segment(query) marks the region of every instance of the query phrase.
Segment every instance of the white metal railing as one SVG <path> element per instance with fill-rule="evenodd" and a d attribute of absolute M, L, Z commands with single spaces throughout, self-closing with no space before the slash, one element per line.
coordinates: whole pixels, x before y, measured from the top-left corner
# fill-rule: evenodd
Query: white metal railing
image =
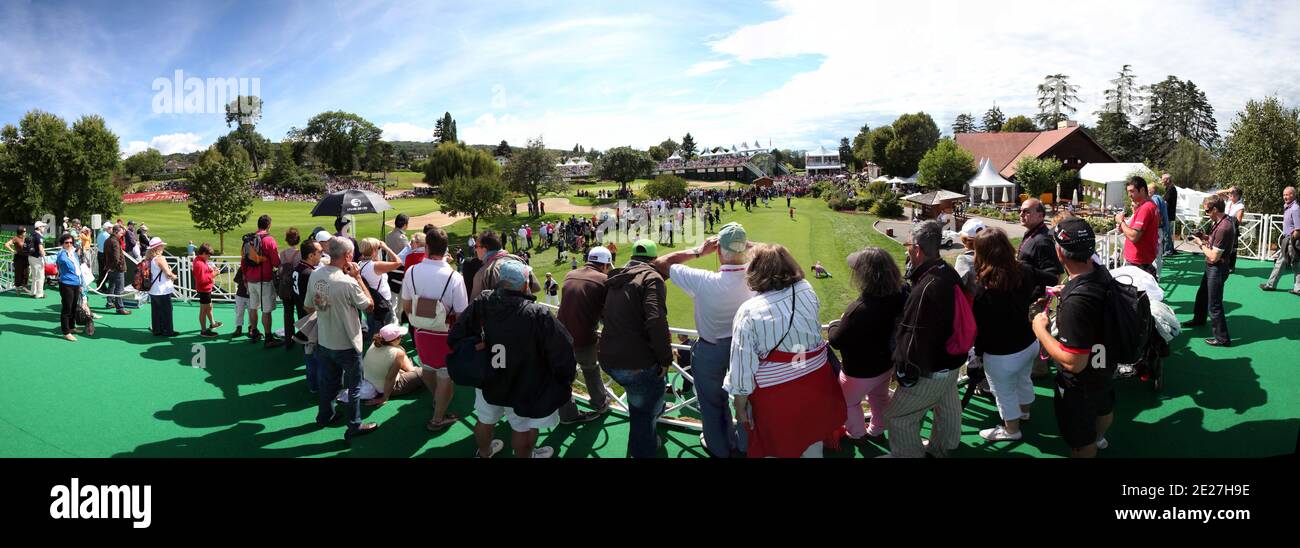
<path fill-rule="evenodd" d="M 1246 213 L 1238 228 L 1237 257 L 1242 258 L 1260 260 L 1274 260 L 1277 252 L 1272 250 L 1271 246 L 1277 243 L 1283 232 L 1283 216 L 1275 214 Z M 1179 215 L 1174 225 L 1183 240 L 1188 240 L 1196 230 L 1208 231 L 1208 219 L 1203 216 L 1194 216 Z"/>
<path fill-rule="evenodd" d="M 666 406 L 659 419 L 659 423 L 696 430 L 702 429 L 702 425 L 697 418 L 682 415 L 682 411 L 689 410 L 699 414 L 697 391 L 692 397 Z M 683 381 L 694 383 L 693 375 L 674 360 L 665 380 L 666 385 L 676 387 Z M 611 408 L 625 414 L 629 411 L 625 394 L 617 395 L 610 385 L 610 381 L 606 381 L 604 387 L 610 401 Z M 586 403 L 591 401 L 582 375 L 578 375 L 576 380 L 585 392 L 575 392 L 574 398 Z M 690 329 L 669 327 L 669 331 L 672 336 L 683 335 L 698 339 L 698 331 Z M 677 350 L 692 350 L 691 346 L 672 342 L 671 347 Z M 546 303 L 539 303 L 553 311 L 558 311 L 558 306 Z M 829 325 L 820 325 L 822 331 L 826 331 Z"/>

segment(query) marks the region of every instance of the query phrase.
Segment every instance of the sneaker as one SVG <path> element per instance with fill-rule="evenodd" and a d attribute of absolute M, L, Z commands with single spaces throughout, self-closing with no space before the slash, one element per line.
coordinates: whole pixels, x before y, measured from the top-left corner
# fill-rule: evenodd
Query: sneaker
<path fill-rule="evenodd" d="M 1293 295 L 1300 296 L 1300 289 L 1294 289 L 1287 292 L 1291 294 Z"/>
<path fill-rule="evenodd" d="M 1208 338 L 1204 340 L 1205 344 L 1210 346 L 1223 347 L 1230 347 L 1231 345 L 1230 341 L 1220 341 L 1214 338 Z"/>
<path fill-rule="evenodd" d="M 491 454 L 485 457 L 476 449 L 474 457 L 477 458 L 491 458 L 504 449 L 505 444 L 504 441 L 497 439 L 493 439 L 490 444 Z"/>
<path fill-rule="evenodd" d="M 554 455 L 555 451 L 554 447 L 545 446 L 541 447 L 535 448 L 532 452 L 531 458 L 536 459 L 543 459 L 550 458 Z"/>
<path fill-rule="evenodd" d="M 77 340 L 75 336 L 71 333 L 68 333 L 63 336 L 64 339 L 69 341 L 74 342 Z"/>
<path fill-rule="evenodd" d="M 594 411 L 583 411 L 579 410 L 576 417 L 568 420 L 561 420 L 560 423 L 565 425 L 585 423 L 598 419 L 601 415 L 601 413 Z"/>
<path fill-rule="evenodd" d="M 1103 437 L 1096 440 L 1095 444 L 1098 450 L 1103 450 L 1108 448 L 1109 444 L 1107 440 Z"/>
<path fill-rule="evenodd" d="M 129 315 L 132 313 L 128 310 L 124 309 L 118 309 L 115 314 L 122 315 Z"/>
<path fill-rule="evenodd" d="M 1261 283 L 1260 285 L 1259 283 L 1259 288 L 1264 291 L 1274 291 L 1277 290 L 1273 287 L 1268 286 L 1266 283 Z"/>
<path fill-rule="evenodd" d="M 240 337 L 243 333 L 243 329 L 242 326 L 236 326 L 235 330 L 232 334 L 232 338 L 236 338 Z"/>
<path fill-rule="evenodd" d="M 209 330 L 200 331 L 199 335 L 200 337 L 211 338 L 219 336 L 216 332 L 209 329 Z"/>
<path fill-rule="evenodd" d="M 1136 370 L 1134 366 L 1130 364 L 1121 364 L 1117 366 L 1116 373 L 1117 378 L 1126 378 L 1131 377 L 1135 374 Z"/>
<path fill-rule="evenodd" d="M 263 345 L 265 349 L 277 348 L 284 344 L 284 341 L 278 338 L 273 335 L 267 335 L 264 340 Z"/>
<path fill-rule="evenodd" d="M 983 439 L 994 442 L 1001 441 L 1015 441 L 1022 439 L 1022 432 L 1017 432 L 1013 433 L 1006 430 L 1001 424 L 993 428 L 981 430 L 980 435 Z"/>
<path fill-rule="evenodd" d="M 372 422 L 366 423 L 355 429 L 350 429 L 345 432 L 344 437 L 344 441 L 350 443 L 352 439 L 362 436 L 370 434 L 377 430 L 379 424 Z"/>

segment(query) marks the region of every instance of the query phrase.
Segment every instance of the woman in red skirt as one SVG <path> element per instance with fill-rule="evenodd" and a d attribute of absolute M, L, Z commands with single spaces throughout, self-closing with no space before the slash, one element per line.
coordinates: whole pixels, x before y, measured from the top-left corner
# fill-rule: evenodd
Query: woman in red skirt
<path fill-rule="evenodd" d="M 723 387 L 733 396 L 737 417 L 749 434 L 748 457 L 820 457 L 825 446 L 837 449 L 839 429 L 847 419 L 842 390 L 828 358 L 827 342 L 822 338 L 819 320 L 819 302 L 813 288 L 804 278 L 803 270 L 783 245 L 759 244 L 754 247 L 746 278 L 748 285 L 757 295 L 744 303 L 737 312 L 733 328 L 730 365 Z"/>

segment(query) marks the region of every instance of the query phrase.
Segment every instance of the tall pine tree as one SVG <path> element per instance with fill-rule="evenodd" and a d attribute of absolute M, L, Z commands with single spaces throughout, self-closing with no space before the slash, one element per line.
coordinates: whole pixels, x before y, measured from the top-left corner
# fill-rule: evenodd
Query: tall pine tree
<path fill-rule="evenodd" d="M 1069 116 L 1077 111 L 1074 104 L 1079 102 L 1078 92 L 1079 86 L 1069 84 L 1069 77 L 1059 73 L 1046 76 L 1044 82 L 1038 86 L 1039 104 L 1040 113 L 1034 119 L 1042 129 L 1047 130 L 1056 129 L 1060 121 L 1068 120 Z"/>
<path fill-rule="evenodd" d="M 998 106 L 995 105 L 983 115 L 981 129 L 985 132 L 1000 132 L 1007 119 Z"/>
<path fill-rule="evenodd" d="M 972 133 L 976 131 L 973 115 L 966 113 L 962 113 L 957 116 L 953 123 L 952 128 L 953 134 L 955 135 L 959 133 Z"/>
<path fill-rule="evenodd" d="M 696 144 L 692 135 L 688 132 L 682 139 L 680 150 L 681 155 L 683 158 L 688 160 L 694 158 L 696 151 Z"/>

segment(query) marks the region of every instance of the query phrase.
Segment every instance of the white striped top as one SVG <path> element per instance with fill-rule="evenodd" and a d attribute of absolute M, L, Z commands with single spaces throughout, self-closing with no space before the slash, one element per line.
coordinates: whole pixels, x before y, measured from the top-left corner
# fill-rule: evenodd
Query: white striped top
<path fill-rule="evenodd" d="M 811 355 L 824 345 L 819 322 L 819 300 L 810 284 L 804 279 L 794 286 L 794 299 L 790 288 L 762 293 L 746 301 L 738 310 L 734 318 L 728 375 L 724 380 L 724 389 L 733 395 L 750 395 L 757 387 L 767 387 L 790 381 L 812 372 L 825 363 L 825 352 L 815 358 Z M 778 342 L 782 342 L 776 350 L 794 353 L 803 352 L 809 354 L 810 360 L 791 363 L 763 363 L 762 357 L 768 354 Z"/>

